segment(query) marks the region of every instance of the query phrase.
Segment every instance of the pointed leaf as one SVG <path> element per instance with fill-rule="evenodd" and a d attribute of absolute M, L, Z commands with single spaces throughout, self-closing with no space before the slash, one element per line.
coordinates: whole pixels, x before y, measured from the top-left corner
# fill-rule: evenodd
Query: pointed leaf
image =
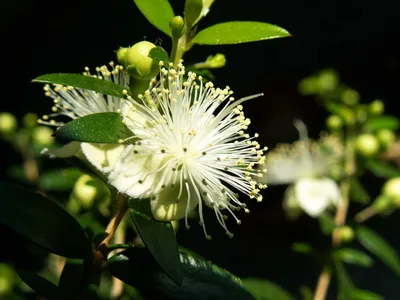
<path fill-rule="evenodd" d="M 313 249 L 312 250 L 312 245 L 308 243 L 304 243 L 298 242 L 292 244 L 291 249 L 292 251 L 300 253 L 307 254 L 311 253 Z"/>
<path fill-rule="evenodd" d="M 343 248 L 336 251 L 335 254 L 338 259 L 346 263 L 350 264 L 354 264 L 365 267 L 371 267 L 373 263 L 373 260 L 366 254 L 365 253 L 355 249 L 347 248 Z"/>
<path fill-rule="evenodd" d="M 71 121 L 57 130 L 54 134 L 57 137 L 70 141 L 77 141 L 93 143 L 103 143 L 118 144 L 120 140 L 128 137 L 128 133 L 129 131 L 123 122 L 120 114 L 113 112 L 108 112 L 106 113 L 101 113 L 91 114 Z"/>
<path fill-rule="evenodd" d="M 241 281 L 227 271 L 220 268 L 207 261 L 200 258 L 191 256 L 185 253 L 180 253 L 180 261 L 182 265 L 183 274 L 183 278 L 181 286 L 179 286 L 167 276 L 159 267 L 149 253 L 145 248 L 132 248 L 116 255 L 110 258 L 107 263 L 108 270 L 116 277 L 128 284 L 142 291 L 148 299 L 189 299 L 193 300 L 212 299 L 233 299 L 250 300 L 254 299 L 241 285 Z"/>
<path fill-rule="evenodd" d="M 36 244 L 48 250 L 53 253 L 63 256 L 73 258 L 85 258 L 90 256 L 90 244 L 83 229 L 74 218 L 56 203 L 39 194 L 31 192 L 23 188 L 8 182 L 0 182 L 0 189 L 2 196 L 0 202 L 0 221 L 4 224 L 30 240 Z"/>
<path fill-rule="evenodd" d="M 167 52 L 161 47 L 157 46 L 157 47 L 152 48 L 149 52 L 148 56 L 152 58 L 154 60 L 158 62 L 162 61 L 164 64 L 165 65 L 169 63 L 169 57 Z"/>
<path fill-rule="evenodd" d="M 158 29 L 171 37 L 171 31 L 169 25 L 170 20 L 174 17 L 174 13 L 172 8 L 168 1 L 169 0 L 134 0 L 135 4 L 150 23 Z"/>
<path fill-rule="evenodd" d="M 365 290 L 364 290 L 357 289 L 353 291 L 352 296 L 352 300 L 383 300 L 384 298 L 384 297 L 378 294 Z"/>
<path fill-rule="evenodd" d="M 175 233 L 171 223 L 158 221 L 153 218 L 151 213 L 149 200 L 145 199 L 141 200 L 135 199 L 130 199 L 129 204 L 131 216 L 138 232 L 145 245 L 153 256 L 156 261 L 165 272 L 174 281 L 179 285 L 182 281 L 182 273 Z"/>
<path fill-rule="evenodd" d="M 368 168 L 370 172 L 374 174 L 375 176 L 385 178 L 399 177 L 400 175 L 400 169 L 393 166 L 385 162 L 376 160 L 368 160 L 366 163 L 366 167 Z"/>
<path fill-rule="evenodd" d="M 46 279 L 36 274 L 29 271 L 23 270 L 16 270 L 21 279 L 31 288 L 36 292 L 38 296 L 42 296 L 49 300 L 58 300 L 67 299 L 63 294 L 61 290 L 55 285 Z"/>
<path fill-rule="evenodd" d="M 72 299 L 76 298 L 78 292 L 81 286 L 84 279 L 83 277 L 89 275 L 84 273 L 84 265 L 82 261 L 71 260 L 67 260 L 62 271 L 59 282 L 59 287 L 68 298 Z"/>
<path fill-rule="evenodd" d="M 236 44 L 257 41 L 287 37 L 291 34 L 284 29 L 275 25 L 260 22 L 244 21 L 234 21 L 232 22 L 220 23 L 207 28 L 201 31 L 193 38 L 192 42 L 198 44 L 214 45 L 229 44 Z"/>
<path fill-rule="evenodd" d="M 339 288 L 338 299 L 339 300 L 347 300 L 351 299 L 354 290 L 354 286 L 342 263 L 339 259 L 334 259 L 334 264 L 338 281 Z"/>
<path fill-rule="evenodd" d="M 358 202 L 364 204 L 368 204 L 370 201 L 371 200 L 369 195 L 367 191 L 363 186 L 358 179 L 354 178 L 351 180 L 350 189 L 350 199 L 353 201 Z"/>
<path fill-rule="evenodd" d="M 399 119 L 393 116 L 384 115 L 386 116 L 381 116 L 372 118 L 368 120 L 366 124 L 365 123 L 366 130 L 371 131 L 376 131 L 382 129 L 386 129 L 395 130 L 399 129 L 400 124 Z"/>
<path fill-rule="evenodd" d="M 336 225 L 332 217 L 327 213 L 322 213 L 318 219 L 318 220 L 320 224 L 321 231 L 326 235 L 330 235 L 333 230 L 335 229 Z"/>
<path fill-rule="evenodd" d="M 69 73 L 57 73 L 53 74 L 46 74 L 38 77 L 33 80 L 33 82 L 45 83 L 54 84 L 58 84 L 66 86 L 70 86 L 86 90 L 94 91 L 102 94 L 125 98 L 129 91 L 123 87 L 113 82 L 92 77 L 79 74 Z"/>
<path fill-rule="evenodd" d="M 398 275 L 400 275 L 400 259 L 394 248 L 389 244 L 378 234 L 374 231 L 365 227 L 359 227 L 356 232 L 357 238 L 362 245 L 372 253 L 374 254 Z"/>
<path fill-rule="evenodd" d="M 248 291 L 258 300 L 290 300 L 294 299 L 289 293 L 278 285 L 270 281 L 264 279 L 254 278 L 246 278 L 242 280 L 244 288 Z"/>

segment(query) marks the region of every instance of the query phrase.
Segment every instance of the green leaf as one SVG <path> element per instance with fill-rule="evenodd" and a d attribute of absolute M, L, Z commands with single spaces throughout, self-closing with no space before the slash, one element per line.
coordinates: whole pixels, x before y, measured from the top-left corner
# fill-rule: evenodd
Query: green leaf
<path fill-rule="evenodd" d="M 167 276 L 159 267 L 146 249 L 147 248 L 133 248 L 120 253 L 108 259 L 107 266 L 108 270 L 116 277 L 128 284 L 133 286 L 143 292 L 147 299 L 189 299 L 193 300 L 214 299 L 234 299 L 249 300 L 254 299 L 241 285 L 241 281 L 227 271 L 220 268 L 207 261 L 195 256 L 195 257 L 185 253 L 180 253 L 180 261 L 182 265 L 183 277 L 182 284 L 179 286 Z"/>
<path fill-rule="evenodd" d="M 40 188 L 46 191 L 71 191 L 76 181 L 82 173 L 76 168 L 65 168 L 67 169 L 52 170 L 47 172 L 40 176 L 39 184 Z"/>
<path fill-rule="evenodd" d="M 171 37 L 171 31 L 169 25 L 170 20 L 174 17 L 174 13 L 171 6 L 167 0 L 134 0 L 135 4 L 150 23 L 158 29 Z"/>
<path fill-rule="evenodd" d="M 347 248 L 343 248 L 341 249 L 340 249 L 335 252 L 335 256 L 341 261 L 349 264 L 353 264 L 365 267 L 371 267 L 373 263 L 373 261 L 368 255 L 361 251 L 355 249 Z"/>
<path fill-rule="evenodd" d="M 162 61 L 164 64 L 165 65 L 169 63 L 169 57 L 167 52 L 161 47 L 158 46 L 153 48 L 149 51 L 148 57 L 150 57 L 154 60 L 158 62 Z"/>
<path fill-rule="evenodd" d="M 304 243 L 296 242 L 298 243 L 293 243 L 291 247 L 291 250 L 295 252 L 306 254 L 308 254 L 312 252 L 312 245 L 308 243 Z"/>
<path fill-rule="evenodd" d="M 320 224 L 321 231 L 326 235 L 330 235 L 336 226 L 336 225 L 332 217 L 327 213 L 322 213 L 318 219 L 318 220 Z"/>
<path fill-rule="evenodd" d="M 57 130 L 54 134 L 57 137 L 70 141 L 77 141 L 93 143 L 101 143 L 118 144 L 120 140 L 128 137 L 128 133 L 129 131 L 123 122 L 120 114 L 113 112 L 107 112 L 105 113 L 97 113 L 88 115 L 71 121 Z"/>
<path fill-rule="evenodd" d="M 359 227 L 356 231 L 357 238 L 362 245 L 372 253 L 375 255 L 390 268 L 398 275 L 400 275 L 400 259 L 394 248 L 390 245 L 379 235 L 374 231 L 365 227 Z"/>
<path fill-rule="evenodd" d="M 172 280 L 178 284 L 181 284 L 182 280 L 182 271 L 179 256 L 178 247 L 174 230 L 170 222 L 163 222 L 155 220 L 152 216 L 149 200 L 145 199 L 141 200 L 137 199 L 130 199 L 129 201 L 130 213 L 139 234 L 143 242 L 159 265 Z"/>
<path fill-rule="evenodd" d="M 264 279 L 254 278 L 246 278 L 242 280 L 243 287 L 253 295 L 255 299 L 260 300 L 292 300 L 293 298 L 289 293 L 278 285 L 270 281 Z"/>
<path fill-rule="evenodd" d="M 185 21 L 185 25 L 189 28 L 193 27 L 192 26 L 197 20 L 201 13 L 203 9 L 203 0 L 186 0 L 185 2 L 184 15 Z"/>
<path fill-rule="evenodd" d="M 367 121 L 365 125 L 365 129 L 368 131 L 376 131 L 382 129 L 386 129 L 395 130 L 399 129 L 400 124 L 399 119 L 393 116 L 383 115 L 385 116 L 380 116 L 372 118 L 371 118 Z"/>
<path fill-rule="evenodd" d="M 313 290 L 308 286 L 301 286 L 300 288 L 300 292 L 302 296 L 303 300 L 313 300 Z"/>
<path fill-rule="evenodd" d="M 235 44 L 258 41 L 286 37 L 290 36 L 290 33 L 286 31 L 286 30 L 275 25 L 260 22 L 242 21 L 234 21 L 232 22 L 220 23 L 207 28 L 201 31 L 193 38 L 192 42 L 198 44 L 212 45 Z"/>
<path fill-rule="evenodd" d="M 37 293 L 38 296 L 42 296 L 49 300 L 67 299 L 58 287 L 46 279 L 36 274 L 29 271 L 23 270 L 17 270 L 18 274 L 22 280 L 24 282 Z"/>
<path fill-rule="evenodd" d="M 66 264 L 65 264 L 61 274 L 59 283 L 59 287 L 63 292 L 69 299 L 75 299 L 84 279 L 83 276 L 87 277 L 88 274 L 84 272 L 84 266 L 82 261 L 71 260 L 67 260 Z"/>
<path fill-rule="evenodd" d="M 351 179 L 350 188 L 350 199 L 353 201 L 358 202 L 363 204 L 367 204 L 369 203 L 371 199 L 367 191 L 356 177 Z"/>
<path fill-rule="evenodd" d="M 352 300 L 383 300 L 384 298 L 384 297 L 380 295 L 366 290 L 357 289 L 353 291 L 352 296 Z"/>
<path fill-rule="evenodd" d="M 113 82 L 92 77 L 79 74 L 67 73 L 56 73 L 54 74 L 48 74 L 40 76 L 34 79 L 33 82 L 45 83 L 54 84 L 58 84 L 66 86 L 70 86 L 86 90 L 94 91 L 102 94 L 114 96 L 122 98 L 126 98 L 126 91 L 129 95 L 129 90 L 127 90 L 123 87 Z"/>
<path fill-rule="evenodd" d="M 376 160 L 368 160 L 365 165 L 368 170 L 376 176 L 378 177 L 385 178 L 389 178 L 396 177 L 400 176 L 400 169 L 397 168 L 385 162 Z"/>
<path fill-rule="evenodd" d="M 347 124 L 351 124 L 354 123 L 355 118 L 354 113 L 350 108 L 345 105 L 331 102 L 329 102 L 325 104 L 326 108 L 330 113 L 335 114 L 342 118 Z"/>
<path fill-rule="evenodd" d="M 354 287 L 354 286 L 342 263 L 339 259 L 334 259 L 334 264 L 338 281 L 339 290 L 338 295 L 338 300 L 347 300 L 351 299 L 353 293 Z"/>
<path fill-rule="evenodd" d="M 90 256 L 90 244 L 83 229 L 76 220 L 56 203 L 39 194 L 31 192 L 23 188 L 8 182 L 0 182 L 0 189 L 2 196 L 0 202 L 0 222 L 27 238 L 36 244 L 48 250 L 53 253 L 63 256 L 73 258 L 85 258 Z"/>

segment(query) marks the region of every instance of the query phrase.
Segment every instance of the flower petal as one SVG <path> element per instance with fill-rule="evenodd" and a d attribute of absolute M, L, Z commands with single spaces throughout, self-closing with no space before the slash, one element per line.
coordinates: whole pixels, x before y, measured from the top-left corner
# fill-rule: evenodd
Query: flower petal
<path fill-rule="evenodd" d="M 81 148 L 83 153 L 88 161 L 100 171 L 103 173 L 109 173 L 112 169 L 117 160 L 120 156 L 127 146 L 126 145 L 104 144 L 81 143 Z"/>
<path fill-rule="evenodd" d="M 75 155 L 79 150 L 80 146 L 80 142 L 73 141 L 59 148 L 49 150 L 48 148 L 44 148 L 41 152 L 42 155 L 46 155 L 50 157 L 51 159 L 58 158 L 67 158 Z"/>

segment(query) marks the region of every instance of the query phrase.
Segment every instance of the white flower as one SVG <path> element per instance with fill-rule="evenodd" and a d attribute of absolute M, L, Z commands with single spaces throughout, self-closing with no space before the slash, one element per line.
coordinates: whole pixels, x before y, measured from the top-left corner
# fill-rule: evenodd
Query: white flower
<path fill-rule="evenodd" d="M 210 237 L 206 231 L 203 215 L 204 204 L 214 210 L 217 219 L 228 235 L 232 236 L 226 226 L 222 210 L 226 210 L 240 223 L 233 211 L 243 208 L 248 212 L 245 204 L 238 200 L 237 190 L 261 202 L 260 189 L 267 187 L 257 182 L 253 177 L 262 177 L 256 166 L 264 164 L 263 150 L 255 140 L 257 136 L 251 137 L 245 131 L 251 121 L 244 117 L 241 103 L 260 95 L 251 96 L 236 100 L 231 96 L 232 92 L 228 86 L 224 89 L 215 88 L 211 82 L 203 83 L 200 75 L 196 81 L 196 74 L 189 72 L 185 80 L 185 68 L 180 62 L 177 71 L 171 67 L 161 69 L 159 81 L 153 80 L 149 88 L 143 95 L 139 95 L 140 103 L 136 101 L 125 101 L 122 110 L 123 121 L 139 141 L 130 145 L 125 149 L 110 173 L 109 180 L 119 191 L 136 198 L 151 197 L 151 206 L 154 217 L 160 220 L 176 220 L 184 217 L 188 228 L 188 215 L 198 204 L 199 208 L 200 223 L 203 227 L 206 238 Z"/>
<path fill-rule="evenodd" d="M 300 134 L 300 141 L 290 145 L 285 144 L 279 146 L 268 154 L 266 161 L 266 166 L 268 171 L 265 177 L 266 183 L 274 185 L 281 184 L 290 184 L 284 195 L 283 206 L 288 216 L 295 219 L 302 210 L 312 217 L 317 217 L 323 213 L 326 209 L 332 205 L 337 205 L 341 198 L 341 194 L 338 186 L 335 181 L 328 177 L 332 174 L 332 169 L 337 165 L 343 152 L 339 142 L 333 136 L 323 137 L 320 141 L 312 143 L 308 141 L 306 126 L 300 121 L 296 121 L 295 125 Z"/>
<path fill-rule="evenodd" d="M 53 126 L 61 126 L 65 123 L 61 121 L 52 118 L 67 117 L 67 120 L 74 119 L 95 113 L 108 112 L 119 112 L 121 108 L 121 99 L 114 96 L 104 95 L 94 91 L 86 90 L 60 85 L 55 85 L 51 86 L 47 84 L 44 88 L 45 95 L 54 99 L 54 105 L 52 108 L 52 113 L 48 115 L 44 115 L 40 123 Z M 115 161 L 126 147 L 122 145 L 98 144 L 71 142 L 60 148 L 51 150 L 45 149 L 41 152 L 53 158 L 64 158 L 72 156 L 76 154 L 81 150 L 89 162 L 99 170 L 105 172 L 109 172 Z M 92 75 L 86 66 L 84 75 L 89 76 L 116 83 L 125 88 L 129 89 L 129 74 L 123 70 L 123 66 L 115 65 L 111 62 L 110 64 L 111 70 L 106 66 L 96 68 L 96 75 Z"/>

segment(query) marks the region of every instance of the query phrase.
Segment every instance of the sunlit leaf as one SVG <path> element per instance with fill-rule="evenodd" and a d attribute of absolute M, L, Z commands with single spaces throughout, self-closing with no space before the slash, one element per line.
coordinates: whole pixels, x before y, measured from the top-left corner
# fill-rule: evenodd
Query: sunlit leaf
<path fill-rule="evenodd" d="M 180 253 L 180 261 L 182 265 L 183 277 L 182 284 L 179 286 L 166 275 L 159 267 L 146 248 L 132 248 L 116 255 L 110 258 L 107 263 L 107 269 L 116 277 L 128 284 L 133 286 L 143 292 L 147 299 L 189 299 L 193 300 L 214 299 L 234 299 L 249 300 L 254 299 L 241 285 L 241 281 L 227 271 L 220 268 L 207 261 L 200 258 L 191 256 L 185 253 Z"/>
<path fill-rule="evenodd" d="M 86 90 L 94 91 L 102 94 L 114 96 L 122 98 L 126 98 L 126 93 L 129 94 L 129 91 L 125 90 L 124 87 L 110 81 L 100 79 L 89 76 L 79 74 L 69 73 L 57 73 L 53 74 L 48 74 L 40 76 L 34 79 L 33 82 L 45 83 L 54 84 L 58 84 L 66 86 L 70 86 Z"/>
<path fill-rule="evenodd" d="M 290 300 L 294 299 L 288 292 L 278 285 L 270 281 L 264 279 L 254 278 L 246 278 L 242 280 L 243 286 L 258 300 Z"/>
<path fill-rule="evenodd" d="M 378 294 L 365 290 L 355 289 L 352 294 L 352 300 L 383 300 L 384 298 L 384 297 Z"/>
<path fill-rule="evenodd" d="M 385 116 L 380 116 L 372 118 L 369 119 L 365 125 L 366 130 L 371 131 L 376 131 L 382 129 L 386 129 L 395 130 L 399 129 L 400 124 L 399 119 L 393 116 L 383 115 Z"/>
<path fill-rule="evenodd" d="M 176 241 L 176 237 L 171 223 L 158 221 L 154 219 L 151 213 L 149 200 L 145 199 L 141 200 L 135 199 L 130 199 L 129 204 L 131 216 L 138 232 L 145 245 L 153 256 L 155 260 L 165 272 L 174 281 L 179 284 L 182 282 L 182 271 L 179 259 L 178 245 Z"/>
<path fill-rule="evenodd" d="M 214 45 L 229 44 L 235 44 L 258 41 L 286 37 L 290 36 L 289 32 L 282 28 L 275 25 L 260 22 L 244 21 L 234 21 L 232 22 L 220 23 L 207 28 L 201 31 L 193 38 L 192 42 L 198 44 Z"/>
<path fill-rule="evenodd" d="M 168 1 L 169 0 L 134 0 L 135 4 L 150 23 L 158 29 L 171 37 L 171 31 L 169 25 L 170 20 L 174 17 L 174 13 L 172 8 Z"/>
<path fill-rule="evenodd" d="M 91 114 L 71 121 L 57 130 L 54 135 L 65 140 L 72 141 L 77 141 L 93 143 L 103 143 L 118 144 L 120 140 L 128 137 L 128 133 L 129 131 L 123 122 L 120 114 L 113 112 L 107 112 L 105 113 L 101 113 Z"/>
<path fill-rule="evenodd" d="M 367 249 L 376 256 L 390 268 L 398 275 L 400 275 L 400 259 L 395 249 L 382 238 L 379 234 L 372 230 L 365 227 L 359 227 L 356 231 L 356 235 L 359 242 Z"/>
<path fill-rule="evenodd" d="M 27 238 L 36 244 L 48 250 L 53 253 L 63 256 L 73 258 L 87 258 L 90 254 L 90 244 L 83 229 L 73 217 L 56 203 L 37 193 L 31 192 L 23 188 L 8 182 L 0 182 L 0 191 L 2 195 L 0 202 L 0 222 Z"/>

